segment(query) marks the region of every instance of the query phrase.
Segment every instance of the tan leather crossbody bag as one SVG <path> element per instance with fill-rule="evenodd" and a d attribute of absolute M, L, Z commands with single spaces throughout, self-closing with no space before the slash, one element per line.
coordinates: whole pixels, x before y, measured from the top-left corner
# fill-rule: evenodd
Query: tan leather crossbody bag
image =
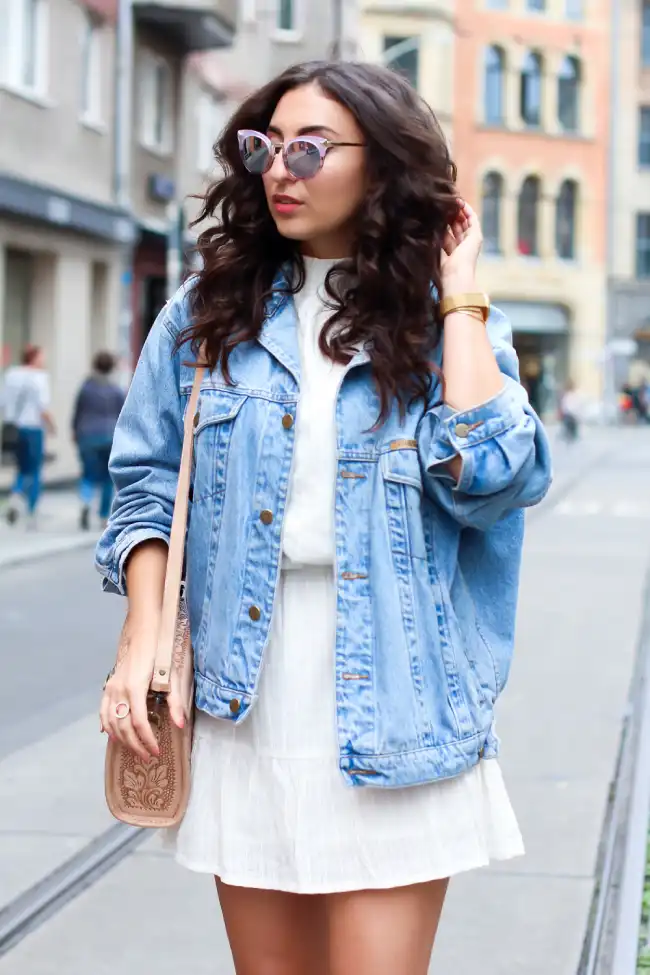
<path fill-rule="evenodd" d="M 157 740 L 160 754 L 146 763 L 114 738 L 108 741 L 105 765 L 105 793 L 109 809 L 118 820 L 140 827 L 166 827 L 178 824 L 184 815 L 189 795 L 193 720 L 194 668 L 189 624 L 182 580 L 193 449 L 193 423 L 205 367 L 197 367 L 184 422 L 184 436 L 167 560 L 160 628 L 151 683 L 147 697 L 148 718 Z M 179 729 L 171 719 L 167 701 L 172 686 L 180 688 L 187 718 L 183 728 Z M 117 667 L 124 651 L 119 649 Z"/>

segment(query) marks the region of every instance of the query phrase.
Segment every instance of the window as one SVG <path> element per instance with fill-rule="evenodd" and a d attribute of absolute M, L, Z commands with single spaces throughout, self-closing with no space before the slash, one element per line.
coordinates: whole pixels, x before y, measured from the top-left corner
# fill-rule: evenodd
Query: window
<path fill-rule="evenodd" d="M 642 3 L 642 19 L 641 42 L 641 58 L 643 66 L 650 67 L 650 0 L 640 0 Z"/>
<path fill-rule="evenodd" d="M 485 123 L 494 125 L 502 124 L 504 120 L 504 95 L 505 73 L 505 55 L 503 50 L 496 46 L 491 46 L 486 49 L 485 56 Z"/>
<path fill-rule="evenodd" d="M 650 278 L 650 213 L 637 214 L 636 239 L 636 274 L 637 278 Z"/>
<path fill-rule="evenodd" d="M 281 31 L 292 32 L 296 30 L 295 13 L 295 0 L 277 0 L 277 29 Z"/>
<path fill-rule="evenodd" d="M 527 256 L 538 256 L 538 213 L 540 194 L 540 184 L 537 177 L 528 177 L 524 182 L 521 189 L 518 202 L 518 250 L 520 254 Z"/>
<path fill-rule="evenodd" d="M 157 152 L 169 152 L 172 147 L 173 121 L 173 76 L 171 66 L 161 57 L 145 52 L 141 59 L 141 141 L 144 146 Z"/>
<path fill-rule="evenodd" d="M 503 178 L 499 173 L 491 172 L 484 176 L 482 187 L 482 216 L 483 248 L 486 253 L 497 254 L 501 252 L 501 208 L 503 193 Z"/>
<path fill-rule="evenodd" d="M 406 78 L 414 88 L 418 88 L 419 62 L 419 37 L 410 37 L 385 36 L 383 41 L 384 63 Z"/>
<path fill-rule="evenodd" d="M 4 4 L 0 3 L 0 21 L 2 25 L 0 36 L 0 77 L 11 86 L 27 93 L 42 94 L 46 88 L 47 60 L 47 0 L 5 0 Z"/>
<path fill-rule="evenodd" d="M 575 181 L 567 180 L 562 183 L 556 202 L 556 224 L 555 228 L 556 246 L 556 254 L 563 259 L 570 260 L 575 258 L 576 216 L 578 190 Z"/>
<path fill-rule="evenodd" d="M 256 22 L 257 16 L 257 0 L 241 0 L 240 5 L 240 16 L 243 23 L 251 24 Z"/>
<path fill-rule="evenodd" d="M 83 120 L 91 122 L 99 122 L 102 116 L 101 93 L 101 75 L 102 69 L 101 58 L 102 34 L 100 25 L 90 16 L 86 16 L 82 31 L 81 52 L 81 115 Z"/>
<path fill-rule="evenodd" d="M 541 122 L 542 76 L 542 59 L 540 55 L 530 51 L 526 56 L 522 67 L 520 83 L 520 108 L 521 118 L 527 126 L 534 127 L 539 126 Z"/>
<path fill-rule="evenodd" d="M 487 9 L 494 10 L 504 10 L 508 9 L 508 0 L 486 0 L 485 4 Z"/>
<path fill-rule="evenodd" d="M 581 72 L 580 63 L 576 57 L 568 56 L 562 61 L 558 78 L 558 116 L 560 125 L 565 132 L 576 132 L 579 127 L 579 104 Z"/>
<path fill-rule="evenodd" d="M 583 16 L 583 0 L 565 0 L 565 16 L 567 20 L 574 21 L 580 21 Z"/>
<path fill-rule="evenodd" d="M 216 163 L 213 148 L 225 124 L 226 119 L 225 102 L 219 99 L 213 94 L 204 90 L 199 97 L 197 111 L 197 167 L 200 172 L 209 173 L 214 169 Z"/>
<path fill-rule="evenodd" d="M 644 167 L 650 166 L 650 106 L 644 106 L 640 108 L 639 117 L 638 157 L 639 166 Z"/>
<path fill-rule="evenodd" d="M 546 6 L 545 0 L 526 0 L 526 6 L 528 11 L 533 12 L 537 12 L 541 13 L 545 12 Z"/>

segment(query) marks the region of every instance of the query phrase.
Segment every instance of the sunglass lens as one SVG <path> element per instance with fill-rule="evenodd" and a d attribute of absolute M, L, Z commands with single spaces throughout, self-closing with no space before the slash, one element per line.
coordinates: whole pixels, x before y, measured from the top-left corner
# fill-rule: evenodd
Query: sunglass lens
<path fill-rule="evenodd" d="M 264 174 L 269 169 L 272 159 L 271 152 L 268 143 L 260 134 L 250 133 L 240 139 L 240 152 L 243 163 L 248 172 L 258 175 Z"/>
<path fill-rule="evenodd" d="M 321 159 L 318 147 L 310 141 L 296 139 L 289 142 L 286 147 L 286 161 L 288 170 L 298 179 L 306 179 L 315 176 L 320 169 Z"/>

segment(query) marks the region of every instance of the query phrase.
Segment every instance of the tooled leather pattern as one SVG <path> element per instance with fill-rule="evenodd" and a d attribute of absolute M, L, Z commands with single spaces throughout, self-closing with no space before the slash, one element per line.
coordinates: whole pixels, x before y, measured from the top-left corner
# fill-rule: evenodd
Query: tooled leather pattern
<path fill-rule="evenodd" d="M 176 772 L 173 753 L 171 719 L 168 708 L 165 704 L 159 711 L 160 723 L 157 727 L 152 725 L 161 753 L 146 764 L 134 753 L 125 748 L 120 749 L 119 780 L 120 793 L 125 807 L 146 812 L 170 812 L 179 800 L 175 794 Z M 186 656 L 191 646 L 188 613 L 183 601 L 179 608 L 173 657 L 173 668 L 177 675 L 182 674 L 186 660 Z"/>

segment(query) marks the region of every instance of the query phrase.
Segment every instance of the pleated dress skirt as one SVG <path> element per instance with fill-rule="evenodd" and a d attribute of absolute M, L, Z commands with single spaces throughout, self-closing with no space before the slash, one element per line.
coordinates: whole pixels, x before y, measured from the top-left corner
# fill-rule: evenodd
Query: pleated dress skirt
<path fill-rule="evenodd" d="M 177 861 L 192 870 L 214 874 L 227 884 L 309 894 L 396 887 L 445 877 L 523 854 L 522 837 L 496 760 L 483 760 L 471 770 L 453 779 L 402 789 L 351 788 L 338 769 L 335 692 L 335 585 L 331 566 L 283 569 L 270 637 L 260 678 L 259 698 L 246 720 L 237 726 L 198 712 L 195 727 L 190 801 L 183 822 L 166 840 L 174 846 Z"/>

